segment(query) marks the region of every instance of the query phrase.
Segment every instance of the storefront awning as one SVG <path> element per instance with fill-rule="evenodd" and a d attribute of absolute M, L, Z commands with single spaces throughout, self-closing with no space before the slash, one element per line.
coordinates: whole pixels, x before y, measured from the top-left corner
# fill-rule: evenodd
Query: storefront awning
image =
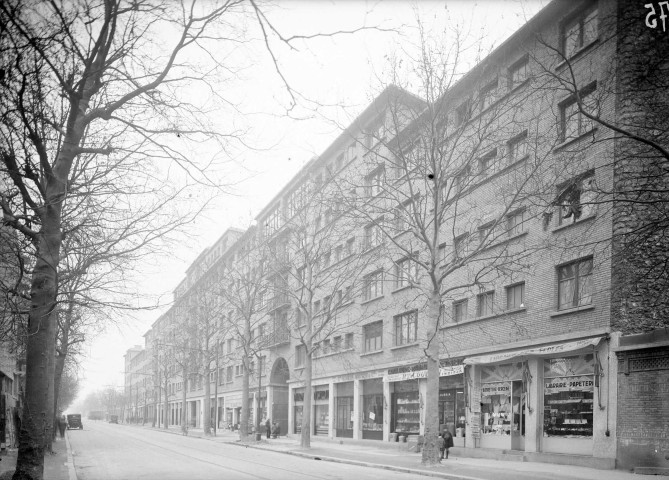
<path fill-rule="evenodd" d="M 466 358 L 462 361 L 466 365 L 475 365 L 496 363 L 512 359 L 517 357 L 540 356 L 544 356 L 553 355 L 578 350 L 590 346 L 596 346 L 602 337 L 593 338 L 558 344 L 539 347 L 498 353 L 494 354 L 476 356 Z"/>

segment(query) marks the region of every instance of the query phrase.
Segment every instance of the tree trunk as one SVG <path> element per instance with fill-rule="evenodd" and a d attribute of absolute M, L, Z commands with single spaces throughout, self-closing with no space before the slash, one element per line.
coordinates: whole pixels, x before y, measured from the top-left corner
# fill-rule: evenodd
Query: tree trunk
<path fill-rule="evenodd" d="M 210 368 L 208 364 L 204 370 L 204 388 L 203 411 L 203 420 L 204 436 L 211 436 L 211 416 L 210 412 L 211 404 L 210 397 L 211 393 L 210 380 Z"/>
<path fill-rule="evenodd" d="M 302 417 L 301 438 L 301 448 L 310 448 L 311 426 L 311 421 L 312 391 L 312 373 L 313 369 L 311 348 L 309 345 L 308 353 L 305 360 L 305 386 Z"/>
<path fill-rule="evenodd" d="M 187 416 L 187 394 L 188 382 L 187 369 L 185 366 L 183 369 L 183 376 L 182 401 L 181 429 L 183 434 L 187 434 L 188 425 Z"/>
<path fill-rule="evenodd" d="M 425 413 L 424 443 L 422 453 L 422 465 L 433 465 L 439 463 L 440 453 L 437 443 L 439 424 L 438 404 L 439 392 L 439 338 L 440 296 L 438 290 L 431 292 L 428 308 L 428 344 L 426 349 L 427 359 L 427 384 L 426 395 L 423 400 Z"/>
<path fill-rule="evenodd" d="M 242 397 L 240 436 L 240 440 L 243 441 L 247 440 L 248 434 L 249 410 L 248 406 L 249 390 L 249 379 L 248 358 L 246 355 L 243 361 L 243 370 Z"/>
<path fill-rule="evenodd" d="M 51 437 L 54 415 L 54 393 L 56 322 L 55 306 L 57 283 L 57 268 L 61 243 L 60 226 L 60 203 L 47 207 L 42 232 L 39 237 L 37 258 L 31 285 L 31 306 L 28 326 L 26 364 L 26 379 L 23 415 L 19 437 L 19 448 L 13 480 L 41 480 L 43 476 L 45 450 Z"/>

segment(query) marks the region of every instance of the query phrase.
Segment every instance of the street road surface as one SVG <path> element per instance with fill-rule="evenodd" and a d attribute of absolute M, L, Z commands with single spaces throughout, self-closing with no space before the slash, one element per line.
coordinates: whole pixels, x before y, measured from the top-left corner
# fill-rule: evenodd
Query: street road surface
<path fill-rule="evenodd" d="M 287 454 L 214 442 L 203 439 L 120 425 L 88 421 L 83 430 L 69 430 L 68 434 L 78 480 L 127 480 L 131 479 L 180 480 L 188 479 L 207 480 L 236 480 L 255 479 L 278 480 L 330 480 L 347 479 L 364 480 L 379 479 L 426 480 L 424 476 L 303 458 Z"/>

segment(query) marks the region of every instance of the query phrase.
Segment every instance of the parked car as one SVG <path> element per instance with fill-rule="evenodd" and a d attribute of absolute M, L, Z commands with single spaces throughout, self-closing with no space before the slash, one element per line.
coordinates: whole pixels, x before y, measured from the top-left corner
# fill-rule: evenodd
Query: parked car
<path fill-rule="evenodd" d="M 83 429 L 83 425 L 81 419 L 81 414 L 68 414 L 67 417 L 67 426 L 68 430 L 71 429 Z"/>
<path fill-rule="evenodd" d="M 113 423 L 118 424 L 118 415 L 111 415 L 109 421 L 109 423 Z"/>

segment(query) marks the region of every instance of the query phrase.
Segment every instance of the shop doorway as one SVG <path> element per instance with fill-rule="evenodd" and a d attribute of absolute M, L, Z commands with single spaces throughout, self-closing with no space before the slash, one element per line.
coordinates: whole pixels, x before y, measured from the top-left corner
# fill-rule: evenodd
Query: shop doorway
<path fill-rule="evenodd" d="M 270 385 L 267 387 L 272 389 L 271 420 L 279 424 L 280 432 L 288 433 L 288 391 L 289 369 L 287 362 L 284 358 L 278 358 L 273 365 L 270 377 Z"/>
<path fill-rule="evenodd" d="M 337 397 L 336 412 L 336 437 L 353 438 L 353 419 L 352 415 L 353 411 L 353 396 L 349 397 Z"/>

